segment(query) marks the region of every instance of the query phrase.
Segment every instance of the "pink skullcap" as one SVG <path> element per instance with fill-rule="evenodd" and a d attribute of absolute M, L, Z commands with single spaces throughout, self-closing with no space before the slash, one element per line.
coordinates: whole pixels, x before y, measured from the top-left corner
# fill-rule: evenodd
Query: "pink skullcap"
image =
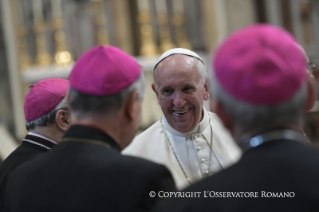
<path fill-rule="evenodd" d="M 35 84 L 30 86 L 30 90 L 26 97 L 25 96 L 24 110 L 26 121 L 32 121 L 43 116 L 47 114 L 57 106 L 62 100 L 65 96 L 67 92 L 69 85 L 69 81 L 64 79 L 54 78 L 45 79 L 40 81 Z"/>
<path fill-rule="evenodd" d="M 141 68 L 134 58 L 118 48 L 110 46 L 96 46 L 82 55 L 76 63 L 69 77 L 71 87 L 80 92 L 88 95 L 99 96 L 111 95 L 119 92 L 125 89 L 135 82 L 141 73 Z"/>
<path fill-rule="evenodd" d="M 305 57 L 301 51 L 297 46 L 296 40 L 286 31 L 280 28 L 266 24 L 257 24 L 238 31 L 228 37 L 224 43 L 218 49 L 215 56 L 213 65 L 216 79 L 224 90 L 236 99 L 255 104 L 266 105 L 275 105 L 284 102 L 292 97 L 305 81 L 306 75 L 306 62 Z"/>

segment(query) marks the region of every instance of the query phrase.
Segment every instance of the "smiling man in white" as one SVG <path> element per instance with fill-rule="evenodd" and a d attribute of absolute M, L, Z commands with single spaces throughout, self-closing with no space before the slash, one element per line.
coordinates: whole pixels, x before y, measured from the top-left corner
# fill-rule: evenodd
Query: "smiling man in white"
<path fill-rule="evenodd" d="M 202 59 L 195 53 L 189 50 L 180 48 L 176 48 L 167 51 L 159 58 L 153 69 L 154 81 L 152 88 L 157 96 L 158 102 L 163 112 L 164 116 L 158 121 L 134 139 L 130 146 L 125 149 L 123 153 L 147 159 L 167 166 L 171 172 L 179 190 L 206 176 L 208 176 L 225 168 L 237 161 L 241 154 L 240 150 L 235 144 L 228 131 L 224 128 L 219 119 L 215 114 L 207 111 L 202 104 L 209 99 L 209 89 L 207 73 Z"/>

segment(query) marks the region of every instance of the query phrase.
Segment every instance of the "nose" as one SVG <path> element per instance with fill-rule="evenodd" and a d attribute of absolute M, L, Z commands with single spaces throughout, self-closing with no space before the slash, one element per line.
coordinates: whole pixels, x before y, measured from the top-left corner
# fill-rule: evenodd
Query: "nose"
<path fill-rule="evenodd" d="M 174 106 L 175 106 L 179 108 L 181 108 L 185 105 L 186 101 L 183 94 L 182 94 L 178 92 L 177 91 L 173 97 L 173 102 Z"/>

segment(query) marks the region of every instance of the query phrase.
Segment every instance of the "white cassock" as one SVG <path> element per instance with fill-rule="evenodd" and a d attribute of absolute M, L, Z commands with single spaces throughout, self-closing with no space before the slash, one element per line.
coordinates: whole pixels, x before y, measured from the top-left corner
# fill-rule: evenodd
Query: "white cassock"
<path fill-rule="evenodd" d="M 168 123 L 164 116 L 162 118 L 162 125 L 160 120 L 155 123 L 141 134 L 136 137 L 133 141 L 122 153 L 128 155 L 144 158 L 166 166 L 172 174 L 178 189 L 182 189 L 189 185 L 187 178 L 193 183 L 204 177 L 217 172 L 225 168 L 238 161 L 241 155 L 241 150 L 234 142 L 229 132 L 224 128 L 216 114 L 209 112 L 204 108 L 204 116 L 202 120 L 192 132 L 185 134 L 174 130 Z M 210 147 L 212 142 L 212 148 Z"/>

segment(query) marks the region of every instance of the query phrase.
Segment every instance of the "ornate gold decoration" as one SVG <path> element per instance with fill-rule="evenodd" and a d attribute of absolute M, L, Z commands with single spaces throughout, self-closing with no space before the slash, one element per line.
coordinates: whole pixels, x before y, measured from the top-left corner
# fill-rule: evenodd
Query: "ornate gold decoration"
<path fill-rule="evenodd" d="M 17 48 L 19 63 L 19 69 L 21 70 L 25 70 L 29 67 L 31 66 L 31 59 L 28 53 L 26 34 L 27 34 L 26 29 L 23 25 L 24 25 L 24 12 L 21 6 L 17 1 L 18 0 L 14 0 L 13 3 L 13 11 L 16 15 L 17 19 L 14 20 L 16 30 Z"/>
<path fill-rule="evenodd" d="M 172 43 L 170 35 L 170 30 L 168 24 L 168 16 L 165 14 L 159 14 L 158 17 L 158 23 L 160 27 L 160 46 L 161 52 L 164 52 L 172 48 L 175 48 L 175 45 Z"/>
<path fill-rule="evenodd" d="M 175 31 L 176 35 L 177 45 L 182 48 L 190 49 L 192 48 L 187 38 L 186 33 L 185 24 L 184 11 L 184 7 L 183 0 L 174 0 L 173 2 L 174 20 Z"/>
<path fill-rule="evenodd" d="M 31 63 L 31 59 L 28 53 L 28 51 L 27 42 L 25 37 L 26 33 L 26 30 L 24 26 L 20 25 L 21 26 L 17 26 L 17 31 L 16 29 L 17 35 L 17 45 L 19 57 L 19 66 L 20 70 L 24 70 L 30 67 L 32 62 Z"/>
<path fill-rule="evenodd" d="M 67 50 L 66 39 L 65 33 L 63 29 L 64 25 L 62 12 L 62 8 L 61 1 L 59 0 L 52 0 L 51 3 L 53 10 L 53 17 L 52 26 L 55 31 L 54 35 L 55 45 L 55 52 L 54 57 L 55 65 L 62 66 L 69 65 L 73 63 L 75 61 L 73 61 L 71 53 Z"/>
<path fill-rule="evenodd" d="M 26 30 L 24 26 L 18 26 L 16 32 L 17 30 L 17 45 L 19 57 L 19 66 L 20 70 L 24 70 L 30 67 L 32 62 L 31 63 L 31 59 L 28 53 L 27 46 L 27 42 L 25 37 L 26 33 Z"/>
<path fill-rule="evenodd" d="M 153 34 L 153 30 L 150 21 L 150 16 L 149 12 L 141 12 L 138 17 L 138 21 L 140 25 L 141 37 L 141 42 L 142 42 L 140 50 L 140 54 L 143 56 L 152 56 L 157 55 L 158 51 L 157 47 L 154 41 Z"/>
<path fill-rule="evenodd" d="M 158 23 L 160 32 L 160 46 L 161 52 L 164 52 L 170 49 L 175 47 L 176 46 L 172 43 L 171 38 L 170 30 L 168 24 L 168 18 L 166 4 L 166 0 L 156 0 L 157 18 Z"/>
<path fill-rule="evenodd" d="M 109 44 L 108 32 L 106 26 L 106 17 L 104 9 L 104 0 L 90 0 L 93 2 L 94 6 L 95 19 L 95 23 L 97 27 L 97 34 L 98 44 L 101 45 L 105 45 Z"/>
<path fill-rule="evenodd" d="M 44 23 L 42 22 L 40 22 L 36 24 L 34 29 L 36 34 L 36 48 L 37 52 L 35 60 L 36 60 L 36 64 L 39 66 L 47 66 L 51 64 L 52 58 L 50 54 L 48 53 L 46 45 L 45 28 Z"/>
<path fill-rule="evenodd" d="M 141 42 L 140 55 L 145 56 L 152 56 L 157 55 L 158 51 L 157 47 L 154 41 L 153 31 L 151 23 L 151 18 L 149 0 L 139 0 L 137 1 L 139 14 L 138 17 L 138 21 L 140 26 L 141 38 Z"/>
<path fill-rule="evenodd" d="M 56 47 L 56 52 L 54 56 L 55 62 L 58 65 L 68 65 L 72 63 L 73 63 L 73 61 L 71 53 L 68 51 L 67 50 L 65 39 L 65 34 L 63 30 L 62 29 L 58 29 L 55 33 L 54 36 Z"/>
<path fill-rule="evenodd" d="M 18 15 L 13 18 L 14 20 L 16 36 L 17 46 L 17 50 L 19 62 L 19 69 L 21 70 L 25 70 L 31 66 L 31 59 L 28 53 L 27 43 L 26 36 L 27 32 L 25 27 L 24 26 L 24 13 L 23 9 L 17 0 L 13 0 L 13 13 Z"/>
<path fill-rule="evenodd" d="M 184 23 L 184 16 L 182 15 L 176 14 L 178 15 L 174 15 L 174 21 L 175 29 L 177 44 L 179 47 L 189 49 L 191 50 L 192 48 L 188 40 L 186 35 L 186 31 Z"/>
<path fill-rule="evenodd" d="M 41 0 L 34 0 L 33 3 L 34 23 L 34 30 L 36 34 L 36 48 L 37 52 L 36 57 L 36 64 L 39 66 L 47 66 L 51 64 L 52 59 L 50 54 L 48 53 L 46 45 L 45 28 L 46 30 L 45 24 L 43 19 L 42 2 Z"/>

